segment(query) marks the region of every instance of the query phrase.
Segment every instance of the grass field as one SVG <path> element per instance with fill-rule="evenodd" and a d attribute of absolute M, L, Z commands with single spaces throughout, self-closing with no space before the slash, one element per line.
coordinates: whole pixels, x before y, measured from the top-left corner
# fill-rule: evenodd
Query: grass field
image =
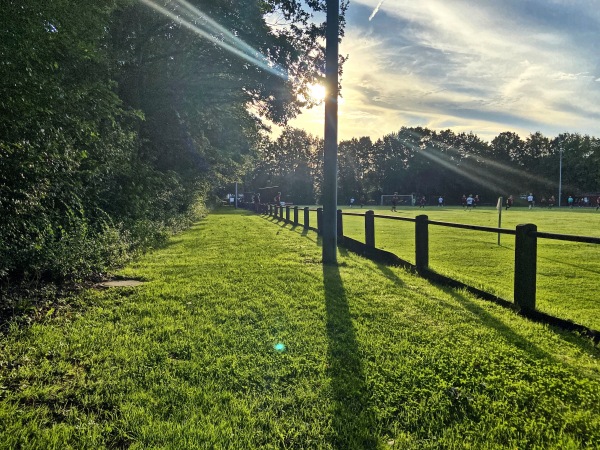
<path fill-rule="evenodd" d="M 577 243 L 544 239 L 538 239 L 537 307 L 541 311 L 600 330 L 600 296 L 598 292 L 600 277 L 600 245 Z M 443 227 L 431 225 L 430 230 L 430 265 L 434 270 L 512 301 L 514 276 L 514 236 L 501 235 L 501 246 L 497 245 L 497 234 Z M 513 229 L 519 224 L 530 223 L 536 224 L 539 231 L 600 237 L 600 213 L 593 208 L 577 208 L 571 209 L 513 208 L 508 211 L 502 210 L 502 227 Z M 426 214 L 432 220 L 498 227 L 498 211 L 494 208 L 478 208 L 469 212 L 460 207 L 437 208 L 432 206 L 424 209 L 408 207 L 400 208 L 397 213 L 392 213 L 388 207 L 368 207 L 378 214 L 413 218 L 420 214 Z M 394 221 L 377 218 L 375 222 L 376 236 L 376 246 L 389 251 L 414 264 L 414 223 Z M 364 243 L 364 219 L 360 217 L 344 216 L 344 234 Z M 364 212 L 368 208 L 344 208 L 344 212 Z M 316 213 L 310 220 L 316 225 Z"/>
<path fill-rule="evenodd" d="M 98 449 L 105 448 L 160 449 L 488 449 L 591 449 L 600 447 L 600 350 L 585 339 L 527 321 L 507 310 L 458 291 L 439 288 L 401 269 L 383 266 L 341 251 L 337 267 L 322 267 L 318 236 L 267 217 L 226 209 L 214 213 L 187 232 L 123 270 L 120 274 L 145 280 L 143 286 L 87 291 L 72 307 L 49 314 L 44 322 L 20 328 L 15 325 L 0 340 L 0 449 Z"/>

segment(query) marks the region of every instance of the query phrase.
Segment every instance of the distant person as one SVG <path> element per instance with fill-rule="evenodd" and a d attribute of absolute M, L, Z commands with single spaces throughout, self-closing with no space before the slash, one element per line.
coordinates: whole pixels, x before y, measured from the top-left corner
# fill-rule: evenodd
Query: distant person
<path fill-rule="evenodd" d="M 527 201 L 529 206 L 527 207 L 530 209 L 532 209 L 534 205 L 534 197 L 532 193 L 530 193 L 527 197 Z"/>
<path fill-rule="evenodd" d="M 424 196 L 423 195 L 420 199 L 419 204 L 419 208 L 424 208 L 426 203 L 426 197 Z"/>
<path fill-rule="evenodd" d="M 466 201 L 466 208 L 467 210 L 471 210 L 473 207 L 474 203 L 474 199 L 471 193 L 467 198 Z"/>
<path fill-rule="evenodd" d="M 572 196 L 570 195 L 569 194 L 568 200 L 567 200 L 569 208 L 573 208 L 574 200 Z"/>
<path fill-rule="evenodd" d="M 473 200 L 473 207 L 477 207 L 479 205 L 480 199 L 478 194 L 476 195 L 475 196 Z"/>
<path fill-rule="evenodd" d="M 463 196 L 461 198 L 461 204 L 463 208 L 466 208 L 467 204 L 467 198 L 465 194 L 463 194 Z"/>
<path fill-rule="evenodd" d="M 354 197 L 351 197 L 349 203 L 350 208 L 352 208 L 355 201 Z"/>
<path fill-rule="evenodd" d="M 585 196 L 583 200 L 584 206 L 584 207 L 588 207 L 589 205 L 589 200 L 587 196 L 586 197 Z"/>
<path fill-rule="evenodd" d="M 599 195 L 596 199 L 596 210 L 597 212 L 600 207 L 600 197 Z"/>
<path fill-rule="evenodd" d="M 260 193 L 256 193 L 253 198 L 254 204 L 255 212 L 260 212 Z"/>
<path fill-rule="evenodd" d="M 274 197 L 274 201 L 277 206 L 285 206 L 285 203 L 282 201 L 281 196 L 281 192 L 278 192 L 276 196 Z"/>
<path fill-rule="evenodd" d="M 397 192 L 395 192 L 393 197 L 392 198 L 392 206 L 391 211 L 393 212 L 397 212 L 397 209 L 396 209 L 398 201 L 398 197 Z"/>
<path fill-rule="evenodd" d="M 545 197 L 546 196 L 542 196 L 541 201 L 540 199 L 540 204 L 542 208 L 546 207 L 547 205 L 547 201 Z"/>
<path fill-rule="evenodd" d="M 438 201 L 438 207 L 443 207 L 444 205 L 444 201 L 443 196 L 439 196 Z"/>
<path fill-rule="evenodd" d="M 506 203 L 506 210 L 507 210 L 513 206 L 514 200 L 512 195 L 511 195 L 507 198 Z"/>
<path fill-rule="evenodd" d="M 362 209 L 365 203 L 365 199 L 364 195 L 360 197 L 360 206 Z"/>
<path fill-rule="evenodd" d="M 548 200 L 548 208 L 551 209 L 555 206 L 556 202 L 554 195 L 551 195 L 549 199 Z"/>

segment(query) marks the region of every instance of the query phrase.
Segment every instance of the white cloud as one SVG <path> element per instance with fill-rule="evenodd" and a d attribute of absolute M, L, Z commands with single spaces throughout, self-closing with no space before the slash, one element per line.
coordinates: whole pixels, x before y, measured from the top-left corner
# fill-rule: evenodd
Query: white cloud
<path fill-rule="evenodd" d="M 445 126 L 450 123 L 455 131 L 474 131 L 482 137 L 493 136 L 503 131 L 515 131 L 522 134 L 538 131 L 551 135 L 566 131 L 600 135 L 600 85 L 600 64 L 596 55 L 600 22 L 600 9 L 593 7 L 594 1 L 584 0 L 579 2 L 535 0 L 527 2 L 473 2 L 469 0 L 424 0 L 420 1 L 398 0 L 382 4 L 377 0 L 353 0 L 349 8 L 362 6 L 367 11 L 378 9 L 377 20 L 354 22 L 349 18 L 340 53 L 351 56 L 344 68 L 342 87 L 345 104 L 340 106 L 340 139 L 368 135 L 375 138 L 399 129 L 402 125 Z M 315 133 L 322 134 L 322 117 L 319 128 Z M 526 5 L 537 7 L 527 11 Z"/>

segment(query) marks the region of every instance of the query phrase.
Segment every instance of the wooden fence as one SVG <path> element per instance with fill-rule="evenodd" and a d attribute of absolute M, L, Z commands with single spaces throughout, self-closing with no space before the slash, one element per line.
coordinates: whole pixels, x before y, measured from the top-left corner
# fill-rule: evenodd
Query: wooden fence
<path fill-rule="evenodd" d="M 339 244 L 352 251 L 382 263 L 406 267 L 435 282 L 467 290 L 482 298 L 493 301 L 503 306 L 511 308 L 532 319 L 558 326 L 565 329 L 577 331 L 593 338 L 595 342 L 600 342 L 600 332 L 578 324 L 540 312 L 536 308 L 537 239 L 546 239 L 596 244 L 600 244 L 600 238 L 541 232 L 537 232 L 537 226 L 533 224 L 518 225 L 515 230 L 429 220 L 427 215 L 420 215 L 415 218 L 399 217 L 375 214 L 371 209 L 363 213 L 344 212 L 337 210 L 337 231 Z M 495 295 L 435 272 L 429 266 L 429 226 L 438 226 L 515 236 L 513 302 L 501 298 Z M 415 223 L 415 264 L 401 259 L 394 254 L 377 248 L 375 242 L 375 218 L 411 222 Z M 303 222 L 299 223 L 299 207 L 268 205 L 261 212 L 295 226 L 302 225 L 304 229 L 310 229 L 320 234 L 322 229 L 322 208 L 312 209 L 303 207 Z M 344 236 L 343 228 L 343 216 L 364 216 L 365 243 Z M 310 225 L 310 212 L 316 212 L 317 221 L 316 228 Z M 293 218 L 289 219 L 292 211 Z"/>

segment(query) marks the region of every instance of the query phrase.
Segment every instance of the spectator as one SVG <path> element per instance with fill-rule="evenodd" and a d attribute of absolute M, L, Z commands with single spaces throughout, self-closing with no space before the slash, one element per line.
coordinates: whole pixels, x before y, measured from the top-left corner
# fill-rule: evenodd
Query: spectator
<path fill-rule="evenodd" d="M 253 198 L 255 212 L 260 212 L 260 193 L 256 193 Z"/>

